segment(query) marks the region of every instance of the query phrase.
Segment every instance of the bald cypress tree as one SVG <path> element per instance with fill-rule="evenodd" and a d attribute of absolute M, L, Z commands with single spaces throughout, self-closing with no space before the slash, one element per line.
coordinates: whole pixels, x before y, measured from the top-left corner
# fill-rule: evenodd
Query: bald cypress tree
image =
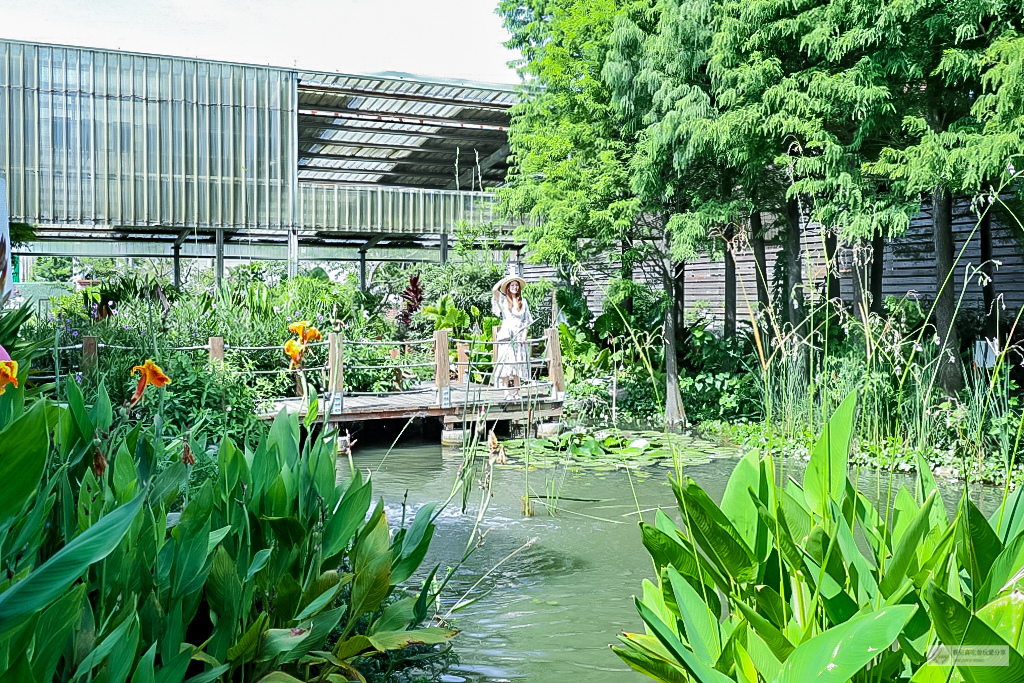
<path fill-rule="evenodd" d="M 677 280 L 663 213 L 640 199 L 634 189 L 630 167 L 640 144 L 636 129 L 629 127 L 611 100 L 611 91 L 601 76 L 610 48 L 610 35 L 618 17 L 627 16 L 640 28 L 657 18 L 653 2 L 620 0 L 501 0 L 498 11 L 512 35 L 509 46 L 520 50 L 524 58 L 519 70 L 527 81 L 522 102 L 515 107 L 509 134 L 512 163 L 507 186 L 498 193 L 506 209 L 511 212 L 534 215 L 536 222 L 524 232 L 534 258 L 559 263 L 581 263 L 613 253 L 621 254 L 624 261 L 645 260 L 660 267 L 667 300 L 664 336 L 666 383 L 664 388 L 665 422 L 670 427 L 684 426 L 686 419 L 679 390 L 675 332 Z"/>

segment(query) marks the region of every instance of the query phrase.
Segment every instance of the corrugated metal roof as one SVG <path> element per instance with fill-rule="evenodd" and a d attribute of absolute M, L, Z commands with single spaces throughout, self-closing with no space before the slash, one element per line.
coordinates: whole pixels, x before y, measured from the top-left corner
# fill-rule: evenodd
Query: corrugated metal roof
<path fill-rule="evenodd" d="M 509 110 L 516 101 L 516 94 L 510 86 L 490 86 L 461 82 L 436 82 L 396 77 L 361 76 L 299 71 L 298 76 L 299 180 L 353 184 L 377 184 L 444 189 L 492 187 L 503 182 L 507 171 L 507 129 L 510 121 Z"/>

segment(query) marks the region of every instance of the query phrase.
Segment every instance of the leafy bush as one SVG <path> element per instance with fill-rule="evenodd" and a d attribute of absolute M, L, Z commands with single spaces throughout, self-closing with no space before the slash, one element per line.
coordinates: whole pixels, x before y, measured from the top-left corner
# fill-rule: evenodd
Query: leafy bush
<path fill-rule="evenodd" d="M 671 481 L 684 525 L 678 526 L 660 510 L 653 525 L 641 524 L 642 539 L 658 570 L 658 584 L 646 581 L 636 604 L 648 632 L 624 635 L 615 651 L 632 667 L 659 681 L 821 681 L 835 683 L 870 681 L 1020 680 L 1024 673 L 1024 654 L 1009 625 L 1024 619 L 1024 506 L 1019 489 L 987 521 L 964 490 L 956 517 L 950 522 L 927 463 L 920 461 L 915 494 L 902 487 L 887 498 L 894 501 L 894 512 L 880 511 L 848 479 L 848 461 L 856 417 L 856 395 L 851 393 L 835 412 L 812 452 L 802 486 L 792 481 L 779 487 L 772 457 L 750 453 L 734 468 L 719 507 L 692 478 Z M 949 648 L 964 646 L 1004 647 L 1009 654 L 1009 667 L 956 666 L 956 661 L 928 665 L 929 656 L 939 645 Z"/>
<path fill-rule="evenodd" d="M 159 421 L 115 427 L 112 407 L 101 385 L 90 408 L 72 381 L 66 408 L 39 399 L 25 408 L 23 387 L 0 396 L 0 464 L 6 474 L 0 497 L 0 563 L 8 570 L 0 587 L 0 661 L 6 679 L 25 682 L 82 679 L 122 683 L 126 681 L 241 681 L 355 680 L 361 660 L 415 644 L 443 644 L 457 632 L 437 627 L 421 628 L 434 597 L 429 579 L 421 591 L 407 595 L 398 587 L 419 568 L 433 535 L 434 504 L 422 507 L 408 527 L 390 530 L 381 500 L 370 513 L 372 487 L 354 470 L 349 481 L 336 485 L 337 446 L 333 433 L 302 440 L 297 418 L 281 414 L 257 447 L 241 449 L 228 437 L 219 442 L 216 474 L 188 496 L 179 517 L 169 511 L 191 479 L 193 455 L 187 442 L 163 438 Z"/>

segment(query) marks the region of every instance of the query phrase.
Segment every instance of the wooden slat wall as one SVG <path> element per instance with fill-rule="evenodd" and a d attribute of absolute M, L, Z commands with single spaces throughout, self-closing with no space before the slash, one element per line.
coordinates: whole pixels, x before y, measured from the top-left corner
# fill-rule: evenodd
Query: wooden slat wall
<path fill-rule="evenodd" d="M 908 233 L 886 243 L 883 285 L 883 296 L 901 298 L 908 295 L 929 303 L 935 296 L 936 281 L 931 231 L 930 206 L 912 220 Z M 1024 304 L 1024 254 L 1014 235 L 1022 232 L 993 220 L 993 258 L 1000 263 L 994 277 L 996 291 L 1008 309 L 1015 310 Z M 685 298 L 687 310 L 699 306 L 707 307 L 719 322 L 724 314 L 724 261 L 705 256 L 686 263 Z M 957 266 L 954 287 L 959 298 L 966 272 L 973 272 L 980 264 L 980 236 L 976 226 L 978 220 L 968 201 L 960 201 L 954 205 L 954 236 L 957 254 L 966 244 Z M 806 224 L 802 237 L 805 283 L 810 275 L 811 285 L 821 292 L 826 274 L 822 234 L 819 224 Z M 749 246 L 742 246 L 737 253 L 737 315 L 740 320 L 749 319 L 747 300 L 752 306 L 756 301 L 755 260 Z M 618 275 L 615 263 L 589 266 L 581 276 L 591 310 L 597 315 L 602 312 L 605 290 L 610 280 Z M 855 301 L 854 259 L 866 270 L 867 246 L 843 245 L 839 254 L 841 295 L 848 306 Z M 967 309 L 980 311 L 983 306 L 982 288 L 975 274 L 964 291 L 963 306 Z M 556 279 L 555 269 L 542 265 L 524 265 L 524 279 L 533 282 L 544 278 L 552 282 Z M 660 290 L 660 275 L 652 263 L 637 268 L 634 277 Z M 782 246 L 769 244 L 766 249 L 768 279 L 771 284 L 776 259 L 781 256 Z M 764 215 L 764 225 L 771 225 L 772 217 Z"/>

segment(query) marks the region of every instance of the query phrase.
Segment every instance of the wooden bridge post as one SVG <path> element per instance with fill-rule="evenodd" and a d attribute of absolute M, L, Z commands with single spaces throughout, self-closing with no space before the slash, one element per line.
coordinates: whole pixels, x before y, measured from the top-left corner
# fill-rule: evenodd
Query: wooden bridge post
<path fill-rule="evenodd" d="M 90 371 L 97 367 L 98 357 L 98 338 L 94 336 L 84 336 L 82 339 L 82 353 L 83 355 L 82 366 L 85 371 Z"/>
<path fill-rule="evenodd" d="M 223 337 L 216 336 L 214 337 L 209 337 L 208 343 L 209 347 L 209 356 L 211 362 L 224 360 L 224 341 Z"/>
<path fill-rule="evenodd" d="M 436 330 L 434 334 L 435 376 L 439 406 L 443 408 L 451 408 L 450 381 L 450 368 L 448 330 Z"/>
<path fill-rule="evenodd" d="M 469 345 L 465 343 L 457 343 L 457 381 L 460 383 L 465 383 L 468 373 L 469 351 Z"/>
<path fill-rule="evenodd" d="M 552 398 L 555 400 L 560 400 L 564 397 L 565 385 L 560 344 L 559 329 L 556 327 L 545 330 L 547 353 L 549 380 L 552 385 Z"/>
<path fill-rule="evenodd" d="M 343 342 L 342 335 L 338 332 L 330 332 L 328 336 L 328 375 L 329 415 L 340 415 L 343 411 Z"/>

